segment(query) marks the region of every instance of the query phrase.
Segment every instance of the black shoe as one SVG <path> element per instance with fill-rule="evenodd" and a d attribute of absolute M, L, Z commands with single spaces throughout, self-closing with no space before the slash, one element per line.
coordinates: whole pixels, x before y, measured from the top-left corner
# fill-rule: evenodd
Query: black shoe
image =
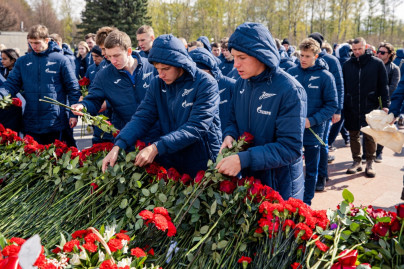
<path fill-rule="evenodd" d="M 335 156 L 333 156 L 329 155 L 328 158 L 328 163 L 332 163 L 335 159 Z"/>
<path fill-rule="evenodd" d="M 381 163 L 383 159 L 382 156 L 382 154 L 381 154 L 377 155 L 377 156 L 375 160 L 376 163 Z"/>
<path fill-rule="evenodd" d="M 324 191 L 326 183 L 326 181 L 327 177 L 319 176 L 318 177 L 316 185 L 316 191 L 321 192 L 319 191 Z"/>
<path fill-rule="evenodd" d="M 333 152 L 337 150 L 337 148 L 333 146 L 329 146 L 329 152 Z"/>

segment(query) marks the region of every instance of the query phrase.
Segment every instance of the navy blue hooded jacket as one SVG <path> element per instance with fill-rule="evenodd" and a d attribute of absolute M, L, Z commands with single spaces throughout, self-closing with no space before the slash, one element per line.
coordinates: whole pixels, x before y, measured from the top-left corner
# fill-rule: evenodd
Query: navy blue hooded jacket
<path fill-rule="evenodd" d="M 149 54 L 149 50 L 148 52 L 146 52 L 142 50 L 140 50 L 139 53 L 140 56 L 147 59 Z"/>
<path fill-rule="evenodd" d="M 70 61 L 74 70 L 75 70 L 75 58 L 74 54 L 66 44 L 62 44 L 62 49 L 63 55 L 65 55 Z"/>
<path fill-rule="evenodd" d="M 293 76 L 305 88 L 307 96 L 307 117 L 310 122 L 311 128 L 319 137 L 323 137 L 325 129 L 325 122 L 330 119 L 337 109 L 337 93 L 335 84 L 335 80 L 331 73 L 327 71 L 328 67 L 325 61 L 321 58 L 316 60 L 316 61 L 314 66 L 304 69 L 299 65 L 293 68 L 289 69 L 288 73 Z M 322 145 L 307 127 L 304 133 L 304 139 L 303 141 L 304 145 Z"/>
<path fill-rule="evenodd" d="M 4 88 L 0 89 L 0 94 L 4 96 L 10 93 L 13 96 L 20 91 L 26 102 L 25 112 L 23 116 L 24 130 L 32 133 L 41 134 L 64 130 L 68 124 L 68 119 L 66 109 L 60 106 L 38 101 L 46 96 L 56 100 L 64 104 L 68 102 L 71 104 L 76 104 L 80 96 L 79 85 L 69 60 L 65 56 L 60 53 L 61 49 L 54 41 L 48 42 L 48 50 L 38 53 L 33 51 L 19 58 L 3 86 Z M 70 112 L 70 117 L 76 117 Z"/>
<path fill-rule="evenodd" d="M 160 35 L 154 42 L 148 58 L 150 62 L 166 64 L 184 69 L 184 73 L 172 83 L 168 85 L 157 76 L 152 80 L 150 88 L 135 114 L 131 120 L 116 138 L 115 144 L 124 149 L 134 144 L 137 139 L 142 139 L 147 130 L 159 119 L 163 135 L 155 142 L 160 160 L 164 166 L 176 168 L 181 173 L 187 173 L 194 177 L 199 170 L 206 170 L 208 159 L 215 160 L 221 145 L 221 135 L 219 113 L 219 104 L 220 100 L 217 83 L 212 76 L 199 69 L 189 56 L 182 42 L 178 39 L 171 35 Z"/>
<path fill-rule="evenodd" d="M 234 69 L 228 73 L 227 76 L 227 77 L 237 80 L 239 77 L 240 79 L 240 76 L 237 69 L 236 68 L 232 68 Z"/>
<path fill-rule="evenodd" d="M 149 88 L 150 83 L 153 77 L 154 68 L 145 58 L 141 58 L 139 54 L 133 51 L 132 56 L 138 60 L 138 64 L 134 72 L 134 83 L 126 71 L 117 69 L 114 65 L 110 64 L 105 68 L 99 70 L 89 89 L 89 93 L 81 103 L 85 106 L 88 112 L 92 115 L 97 115 L 105 99 L 113 110 L 111 122 L 116 128 L 121 130 L 128 123 L 140 104 Z M 159 136 L 158 128 L 154 128 L 149 134 L 149 141 Z"/>
<path fill-rule="evenodd" d="M 219 112 L 222 130 L 223 131 L 229 120 L 230 110 L 231 98 L 233 94 L 236 80 L 230 78 L 222 75 L 221 71 L 218 67 L 213 55 L 203 48 L 198 48 L 188 53 L 195 63 L 205 65 L 207 69 L 211 71 L 212 74 L 218 83 L 219 89 L 220 99 Z"/>
<path fill-rule="evenodd" d="M 203 43 L 205 49 L 209 51 L 211 53 L 212 51 L 210 43 L 208 37 L 204 36 L 201 36 L 196 40 L 202 42 L 202 45 Z M 218 65 L 219 65 L 223 62 L 222 61 L 221 59 L 217 57 L 212 54 L 214 58 Z"/>
<path fill-rule="evenodd" d="M 401 61 L 404 60 L 404 49 L 398 49 L 396 52 L 396 57 L 393 62 L 395 64 L 398 66 L 400 66 Z M 403 76 L 402 72 L 401 75 L 402 76 Z"/>
<path fill-rule="evenodd" d="M 251 133 L 254 137 L 254 146 L 243 152 L 238 153 L 241 162 L 242 174 L 254 176 L 280 193 L 285 200 L 291 197 L 302 199 L 304 190 L 304 181 L 302 155 L 303 137 L 306 114 L 306 94 L 304 88 L 291 76 L 279 68 L 280 57 L 275 43 L 268 29 L 261 24 L 253 23 L 245 23 L 237 27 L 228 42 L 229 49 L 235 49 L 254 57 L 266 65 L 267 69 L 257 76 L 246 79 L 241 78 L 237 80 L 235 92 L 232 99 L 231 122 L 224 133 L 224 137 L 228 135 L 236 139 L 245 132 Z"/>
<path fill-rule="evenodd" d="M 393 93 L 391 97 L 391 103 L 389 107 L 389 113 L 393 113 L 395 117 L 397 117 L 401 114 L 399 113 L 404 113 L 404 76 L 402 76 L 400 81 L 396 89 Z"/>
<path fill-rule="evenodd" d="M 334 114 L 341 114 L 341 110 L 343 109 L 344 99 L 344 82 L 341 65 L 338 59 L 334 56 L 329 54 L 324 50 L 320 52 L 318 58 L 320 58 L 324 59 L 327 64 L 329 69 L 328 69 L 330 73 L 334 76 L 337 92 L 338 102 L 338 108 L 335 112 Z"/>
<path fill-rule="evenodd" d="M 91 65 L 87 68 L 87 70 L 85 76 L 87 78 L 91 81 L 89 82 L 92 83 L 96 75 L 100 69 L 100 65 L 96 65 L 95 63 Z"/>
<path fill-rule="evenodd" d="M 76 77 L 79 79 L 84 77 L 86 73 L 86 71 L 88 67 L 88 61 L 87 57 L 82 58 L 82 57 L 80 54 L 76 59 L 75 61 Z"/>
<path fill-rule="evenodd" d="M 336 56 L 340 63 L 340 64 L 342 68 L 343 64 L 351 58 L 351 47 L 349 44 L 345 43 L 346 44 L 341 44 L 341 45 L 336 51 Z"/>
<path fill-rule="evenodd" d="M 297 65 L 288 57 L 281 57 L 279 67 L 283 70 L 287 72 L 289 69 L 294 67 Z"/>

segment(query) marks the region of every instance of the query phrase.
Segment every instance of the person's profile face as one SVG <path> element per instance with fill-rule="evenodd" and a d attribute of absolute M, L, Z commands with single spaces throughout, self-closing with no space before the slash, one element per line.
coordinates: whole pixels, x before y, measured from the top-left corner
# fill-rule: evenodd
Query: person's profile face
<path fill-rule="evenodd" d="M 150 50 L 153 44 L 154 38 L 154 36 L 147 33 L 142 33 L 144 34 L 138 34 L 137 37 L 138 44 L 141 50 L 146 52 Z"/>
<path fill-rule="evenodd" d="M 119 70 L 123 69 L 127 66 L 128 62 L 128 57 L 131 57 L 131 49 L 125 50 L 122 48 L 118 46 L 116 46 L 116 47 L 108 49 L 108 48 L 105 49 L 106 53 L 106 57 L 114 66 L 116 68 Z"/>
<path fill-rule="evenodd" d="M 39 53 L 46 50 L 48 47 L 49 38 L 45 38 L 47 39 L 28 39 L 28 42 L 34 52 Z"/>
<path fill-rule="evenodd" d="M 241 78 L 246 79 L 256 76 L 260 74 L 264 71 L 266 67 L 264 63 L 261 62 L 257 59 L 243 52 L 239 51 L 238 51 L 233 48 L 231 51 L 231 53 L 234 58 L 234 66 L 237 70 Z"/>
<path fill-rule="evenodd" d="M 176 67 L 173 66 L 160 63 L 155 63 L 154 66 L 157 70 L 160 78 L 167 84 L 169 85 L 171 84 L 182 75 L 184 71 L 183 70 L 182 68 Z"/>

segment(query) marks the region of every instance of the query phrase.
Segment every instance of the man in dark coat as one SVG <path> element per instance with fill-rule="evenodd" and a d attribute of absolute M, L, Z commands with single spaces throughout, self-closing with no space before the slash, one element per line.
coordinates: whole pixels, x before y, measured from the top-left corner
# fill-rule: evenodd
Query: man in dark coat
<path fill-rule="evenodd" d="M 343 71 L 345 91 L 344 98 L 345 128 L 349 131 L 351 144 L 351 149 L 353 160 L 353 164 L 347 171 L 348 174 L 353 174 L 362 170 L 361 161 L 360 127 L 367 126 L 365 115 L 369 113 L 373 110 L 379 108 L 379 97 L 381 100 L 384 111 L 388 112 L 388 82 L 387 73 L 383 62 L 379 59 L 371 55 L 366 49 L 366 41 L 362 38 L 356 38 L 352 45 L 353 54 L 350 60 L 343 65 Z M 375 172 L 372 165 L 375 158 L 376 144 L 372 137 L 363 133 L 366 152 L 366 168 L 365 172 L 367 177 L 375 177 Z"/>

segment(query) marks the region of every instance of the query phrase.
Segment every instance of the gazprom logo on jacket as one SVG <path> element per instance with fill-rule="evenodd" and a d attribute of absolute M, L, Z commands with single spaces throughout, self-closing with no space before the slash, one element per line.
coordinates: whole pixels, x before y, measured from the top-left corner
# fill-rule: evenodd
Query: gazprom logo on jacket
<path fill-rule="evenodd" d="M 264 99 L 269 98 L 276 95 L 277 94 L 270 93 L 266 93 L 265 90 L 259 98 L 259 100 L 263 100 Z"/>
<path fill-rule="evenodd" d="M 182 104 L 182 107 L 185 108 L 189 106 L 192 106 L 194 104 L 192 103 L 187 103 L 186 99 Z"/>
<path fill-rule="evenodd" d="M 47 73 L 55 74 L 58 72 L 54 71 L 48 69 L 50 68 L 48 68 L 44 71 Z"/>
<path fill-rule="evenodd" d="M 308 86 L 308 88 L 318 89 L 320 87 L 318 86 L 312 85 L 311 82 Z"/>
<path fill-rule="evenodd" d="M 148 73 L 144 73 L 142 79 L 143 80 L 144 80 L 152 74 L 154 72 L 150 72 Z"/>
<path fill-rule="evenodd" d="M 262 105 L 258 107 L 257 108 L 257 113 L 265 115 L 271 115 L 271 111 L 268 111 L 262 110 Z"/>
<path fill-rule="evenodd" d="M 187 95 L 195 89 L 193 88 L 189 89 L 184 89 L 184 91 L 182 95 L 182 97 L 186 96 Z"/>
<path fill-rule="evenodd" d="M 145 82 L 143 85 L 143 88 L 148 88 L 149 86 L 150 85 Z"/>

